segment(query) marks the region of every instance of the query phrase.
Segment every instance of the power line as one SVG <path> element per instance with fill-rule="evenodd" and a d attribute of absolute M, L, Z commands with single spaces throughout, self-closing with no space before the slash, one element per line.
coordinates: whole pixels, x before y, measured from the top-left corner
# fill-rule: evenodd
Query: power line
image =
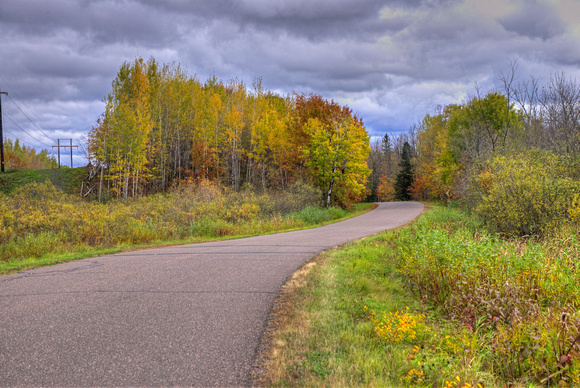
<path fill-rule="evenodd" d="M 54 152 L 52 150 L 50 145 L 44 142 L 33 135 L 26 129 L 25 130 L 24 125 L 21 121 L 16 122 L 16 117 L 12 117 L 11 115 L 5 113 L 5 117 L 9 119 L 12 123 L 15 126 L 20 129 L 20 131 L 28 137 L 33 139 L 37 142 L 46 147 L 47 152 L 51 155 L 54 155 Z M 18 139 L 22 142 L 24 142 L 21 137 L 13 134 L 13 138 Z M 26 144 L 30 144 L 34 149 L 37 146 L 34 146 L 29 143 Z"/>
<path fill-rule="evenodd" d="M 0 76 L 0 80 L 2 80 L 10 90 L 12 94 L 14 94 L 28 110 L 32 112 L 45 126 L 52 131 L 57 132 L 52 128 L 44 121 L 29 107 L 25 104 L 23 100 L 10 86 L 6 81 L 6 80 L 1 77 Z"/>
<path fill-rule="evenodd" d="M 52 141 L 52 138 L 51 138 L 29 118 L 29 117 L 12 98 L 8 95 L 9 98 L 20 111 L 41 133 L 48 139 Z"/>
<path fill-rule="evenodd" d="M 5 132 L 12 135 L 11 137 L 12 137 L 16 140 L 17 140 L 21 143 L 23 143 L 29 146 L 34 149 L 36 149 L 35 146 L 30 143 L 23 140 L 19 138 L 15 135 L 10 130 L 4 129 Z M 51 154 L 52 156 L 52 151 Z"/>
<path fill-rule="evenodd" d="M 31 123 L 33 125 L 51 142 L 53 142 L 53 138 L 48 135 L 37 125 L 36 125 L 15 100 L 9 95 L 7 95 L 16 107 Z M 23 105 L 33 114 L 47 127 L 51 130 L 55 131 L 45 122 L 29 107 L 22 101 L 19 102 Z M 14 90 L 6 81 L 4 78 L 0 77 L 0 80 L 2 80 L 10 90 L 12 95 L 13 94 L 20 100 L 22 100 L 18 94 Z M 48 146 L 44 143 L 41 143 L 46 146 Z M 23 128 L 19 126 L 21 129 Z M 37 141 L 39 140 L 35 138 Z"/>
<path fill-rule="evenodd" d="M 5 129 L 5 132 L 11 135 L 11 137 L 28 146 L 33 149 L 36 149 L 36 146 L 28 142 L 23 140 L 9 130 Z M 60 160 L 60 148 L 70 148 L 72 152 L 72 148 L 78 148 L 78 146 L 73 146 L 72 143 L 72 139 L 68 139 L 71 143 L 70 145 L 60 145 L 60 140 L 59 138 L 58 161 L 59 169 L 61 165 Z M 71 169 L 73 165 L 73 159 L 84 161 L 87 159 L 80 155 L 75 155 L 71 153 Z M 50 151 L 50 147 L 49 149 L 44 149 L 40 151 L 46 151 L 50 155 L 56 158 L 56 154 L 54 151 Z M 57 146 L 52 146 L 52 148 L 57 148 Z M 35 137 L 34 139 L 38 141 Z"/>
<path fill-rule="evenodd" d="M 28 109 L 31 113 L 51 131 L 55 132 L 57 131 L 52 128 L 29 107 L 22 101 L 22 99 L 7 82 L 4 78 L 0 77 L 0 81 L 1 81 L 10 89 L 11 93 L 15 95 L 22 105 Z M 30 118 L 13 98 L 7 94 L 7 95 L 16 107 L 28 120 L 35 127 L 43 134 L 45 138 L 50 140 L 50 142 L 54 142 L 53 138 L 48 135 Z M 52 155 L 55 155 L 55 152 L 51 150 L 52 147 L 35 137 L 27 131 L 20 125 L 14 121 L 11 117 L 7 116 L 13 124 L 19 128 L 26 134 L 30 137 L 37 141 L 44 146 L 48 147 L 47 151 Z M 75 155 L 75 158 L 81 158 L 82 160 L 86 160 L 85 156 L 79 155 Z M 92 124 L 86 122 L 89 126 Z M 89 128 L 86 132 L 90 132 Z M 71 157 L 73 156 L 71 151 Z M 19 140 L 23 142 L 25 141 Z M 72 146 L 71 149 L 72 152 Z"/>
<path fill-rule="evenodd" d="M 27 142 L 19 138 L 10 131 L 6 130 L 4 131 L 13 136 L 10 136 L 20 143 L 26 146 L 26 145 L 29 146 L 29 150 L 33 150 L 36 152 L 37 148 L 34 145 Z M 53 153 L 53 152 L 47 149 L 43 149 L 43 150 L 36 154 L 41 156 L 42 152 L 46 152 L 46 155 L 50 158 L 54 158 L 55 163 L 56 162 L 56 158 Z M 14 141 L 13 145 L 13 147 L 15 143 Z"/>
<path fill-rule="evenodd" d="M 10 117 L 11 116 L 5 115 L 11 122 L 26 134 L 30 137 L 35 140 L 41 144 L 50 148 L 52 146 L 48 145 L 32 135 L 23 128 Z"/>

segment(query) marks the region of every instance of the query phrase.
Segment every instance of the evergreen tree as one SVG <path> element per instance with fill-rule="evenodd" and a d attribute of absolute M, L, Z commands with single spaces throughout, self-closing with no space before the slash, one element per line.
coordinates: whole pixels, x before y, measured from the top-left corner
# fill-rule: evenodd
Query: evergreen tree
<path fill-rule="evenodd" d="M 390 156 L 391 148 L 391 141 L 388 135 L 389 134 L 385 134 L 382 140 L 382 150 L 385 156 L 388 157 Z"/>
<path fill-rule="evenodd" d="M 409 191 L 414 179 L 412 166 L 411 161 L 411 148 L 408 142 L 404 142 L 403 148 L 401 156 L 401 160 L 399 164 L 400 170 L 396 177 L 395 188 L 395 195 L 398 200 L 410 200 L 411 198 Z"/>

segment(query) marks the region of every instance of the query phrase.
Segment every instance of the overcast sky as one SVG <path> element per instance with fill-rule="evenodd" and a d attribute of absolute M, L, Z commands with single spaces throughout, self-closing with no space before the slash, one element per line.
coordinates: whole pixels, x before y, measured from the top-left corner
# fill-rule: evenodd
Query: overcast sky
<path fill-rule="evenodd" d="M 507 59 L 518 60 L 520 79 L 526 79 L 531 74 L 543 81 L 553 73 L 563 71 L 575 78 L 580 77 L 580 0 L 190 0 L 0 0 L 0 90 L 10 94 L 2 97 L 5 137 L 20 140 L 39 149 L 55 145 L 57 140 L 73 138 L 78 145 L 104 109 L 103 99 L 110 90 L 111 83 L 123 61 L 153 57 L 160 63 L 176 62 L 204 82 L 212 74 L 225 81 L 237 77 L 250 86 L 256 77 L 261 77 L 266 88 L 284 95 L 294 92 L 318 94 L 348 106 L 361 116 L 372 136 L 404 131 L 438 106 L 461 102 L 474 93 L 475 82 L 488 89 L 497 84 L 497 73 L 506 69 Z M 79 155 L 74 162 L 79 165 L 87 162 Z"/>

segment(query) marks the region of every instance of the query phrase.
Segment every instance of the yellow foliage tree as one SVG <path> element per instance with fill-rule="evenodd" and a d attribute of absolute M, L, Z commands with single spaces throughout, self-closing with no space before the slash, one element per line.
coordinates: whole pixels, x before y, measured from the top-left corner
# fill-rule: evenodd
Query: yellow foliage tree
<path fill-rule="evenodd" d="M 130 194 L 134 196 L 138 193 L 140 181 L 145 181 L 148 177 L 146 166 L 149 135 L 153 127 L 149 102 L 148 82 L 146 64 L 141 60 L 136 60 L 133 64 L 125 63 L 121 68 L 116 78 L 113 82 L 113 90 L 107 97 L 105 114 L 99 126 L 93 128 L 90 134 L 89 147 L 94 159 L 100 164 L 105 164 L 109 168 L 107 177 L 112 183 L 112 190 L 114 195 L 126 198 Z"/>

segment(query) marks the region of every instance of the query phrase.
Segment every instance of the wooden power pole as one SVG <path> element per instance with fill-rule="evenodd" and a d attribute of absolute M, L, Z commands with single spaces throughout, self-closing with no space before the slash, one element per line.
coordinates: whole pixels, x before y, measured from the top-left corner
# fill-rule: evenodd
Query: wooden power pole
<path fill-rule="evenodd" d="M 2 121 L 2 106 L 1 108 L 2 97 L 1 99 L 2 94 L 6 94 L 7 96 L 7 92 L 0 92 L 0 172 L 5 173 L 4 148 L 3 130 Z"/>

